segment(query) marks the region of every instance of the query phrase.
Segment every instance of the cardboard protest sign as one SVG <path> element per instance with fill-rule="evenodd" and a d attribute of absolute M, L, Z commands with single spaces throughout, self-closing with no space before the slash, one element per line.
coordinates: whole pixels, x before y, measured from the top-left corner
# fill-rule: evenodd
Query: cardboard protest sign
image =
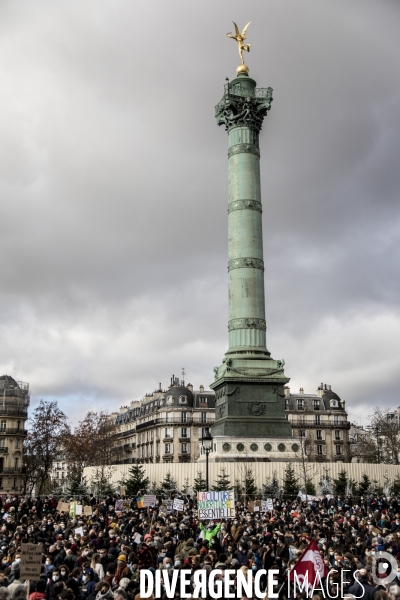
<path fill-rule="evenodd" d="M 248 504 L 247 508 L 249 512 L 253 512 L 253 513 L 257 512 L 261 512 L 261 501 L 259 500 L 255 501 L 250 501 Z"/>
<path fill-rule="evenodd" d="M 184 501 L 180 499 L 174 499 L 173 506 L 173 510 L 176 510 L 182 512 L 184 509 Z"/>
<path fill-rule="evenodd" d="M 84 515 L 91 516 L 93 514 L 92 507 L 90 506 L 85 506 L 83 510 L 84 511 Z"/>
<path fill-rule="evenodd" d="M 143 503 L 144 507 L 150 507 L 155 505 L 157 500 L 156 495 L 144 495 L 144 501 Z"/>
<path fill-rule="evenodd" d="M 126 487 L 122 486 L 120 486 L 120 495 L 122 496 L 126 496 Z"/>
<path fill-rule="evenodd" d="M 69 503 L 62 503 L 61 506 L 61 512 L 69 512 L 70 508 L 70 507 Z"/>
<path fill-rule="evenodd" d="M 42 563 L 42 544 L 37 545 L 29 543 L 25 544 L 21 544 L 21 554 L 20 577 L 24 580 L 39 580 L 40 578 Z"/>
<path fill-rule="evenodd" d="M 63 511 L 62 510 L 63 502 L 62 500 L 59 500 L 57 506 L 56 510 L 59 512 Z"/>
<path fill-rule="evenodd" d="M 198 492 L 197 496 L 198 506 L 198 518 L 201 520 L 228 518 L 235 518 L 235 503 L 234 490 L 229 490 L 227 491 L 216 491 Z"/>
<path fill-rule="evenodd" d="M 262 500 L 261 503 L 261 511 L 264 512 L 272 512 L 274 509 L 273 504 L 273 500 L 270 498 L 265 499 L 267 500 Z"/>

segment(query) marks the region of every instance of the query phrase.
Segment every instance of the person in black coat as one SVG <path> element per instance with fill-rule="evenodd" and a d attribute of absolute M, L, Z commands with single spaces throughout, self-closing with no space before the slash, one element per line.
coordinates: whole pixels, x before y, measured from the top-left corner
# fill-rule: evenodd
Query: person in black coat
<path fill-rule="evenodd" d="M 74 592 L 75 598 L 78 598 L 80 593 L 80 582 L 81 574 L 82 572 L 80 568 L 74 568 L 71 575 L 71 578 L 66 581 L 66 586 Z"/>
<path fill-rule="evenodd" d="M 367 572 L 365 569 L 361 569 L 358 573 L 356 582 L 348 588 L 348 593 L 353 595 L 364 600 L 373 600 L 374 596 L 376 592 L 376 588 L 374 588 L 369 584 L 368 579 Z"/>

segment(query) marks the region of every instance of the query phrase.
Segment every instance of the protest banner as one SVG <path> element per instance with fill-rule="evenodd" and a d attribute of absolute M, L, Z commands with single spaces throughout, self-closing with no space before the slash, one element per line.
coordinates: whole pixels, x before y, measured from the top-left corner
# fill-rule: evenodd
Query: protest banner
<path fill-rule="evenodd" d="M 76 511 L 75 511 L 77 516 L 82 514 L 82 509 L 83 509 L 82 505 L 78 504 L 76 506 Z"/>
<path fill-rule="evenodd" d="M 235 505 L 234 490 L 230 490 L 226 491 L 218 491 L 197 492 L 198 509 L 198 518 L 201 520 L 228 518 L 233 518 L 235 515 Z"/>
<path fill-rule="evenodd" d="M 151 507 L 155 505 L 157 501 L 156 495 L 144 495 L 144 499 L 143 504 L 144 507 Z"/>
<path fill-rule="evenodd" d="M 167 513 L 170 513 L 173 509 L 173 500 L 169 499 L 166 501 Z"/>
<path fill-rule="evenodd" d="M 83 528 L 84 527 L 74 528 L 74 533 L 75 535 L 79 535 L 83 536 L 84 535 Z"/>
<path fill-rule="evenodd" d="M 91 516 L 93 514 L 92 507 L 90 506 L 85 506 L 83 510 L 84 511 L 84 515 Z"/>
<path fill-rule="evenodd" d="M 121 511 L 123 507 L 123 500 L 121 499 L 117 499 L 115 503 L 115 511 Z"/>
<path fill-rule="evenodd" d="M 180 512 L 183 512 L 184 508 L 184 501 L 176 498 L 173 502 L 173 510 L 176 510 Z"/>
<path fill-rule="evenodd" d="M 39 580 L 40 578 L 42 563 L 42 544 L 21 543 L 21 554 L 20 577 L 24 580 Z"/>

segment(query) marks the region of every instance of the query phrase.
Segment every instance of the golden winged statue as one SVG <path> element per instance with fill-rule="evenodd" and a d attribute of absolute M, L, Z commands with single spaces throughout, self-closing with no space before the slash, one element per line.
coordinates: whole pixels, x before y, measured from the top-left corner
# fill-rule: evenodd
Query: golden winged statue
<path fill-rule="evenodd" d="M 233 22 L 235 29 L 235 35 L 228 33 L 227 36 L 233 39 L 237 42 L 238 46 L 239 55 L 241 59 L 243 65 L 244 65 L 243 50 L 250 52 L 250 44 L 245 44 L 243 43 L 246 38 L 246 31 L 248 27 L 252 21 L 250 21 L 243 30 L 241 34 L 235 22 Z"/>

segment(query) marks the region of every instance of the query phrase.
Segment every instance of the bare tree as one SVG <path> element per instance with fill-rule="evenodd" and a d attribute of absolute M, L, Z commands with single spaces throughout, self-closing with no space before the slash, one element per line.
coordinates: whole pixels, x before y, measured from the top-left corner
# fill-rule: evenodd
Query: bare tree
<path fill-rule="evenodd" d="M 75 472 L 82 473 L 84 466 L 92 466 L 96 467 L 96 479 L 103 481 L 109 477 L 108 468 L 114 460 L 117 441 L 117 429 L 113 420 L 104 412 L 99 413 L 91 411 L 85 417 L 68 437 L 65 442 L 65 450 L 67 459 L 70 465 L 70 471 Z"/>
<path fill-rule="evenodd" d="M 380 464 L 400 464 L 400 451 L 399 447 L 400 435 L 400 428 L 399 419 L 388 409 L 382 409 L 377 407 L 370 416 L 371 420 L 368 433 L 359 443 L 357 449 L 357 455 L 361 456 L 364 462 L 368 462 Z"/>
<path fill-rule="evenodd" d="M 299 482 L 301 490 L 307 495 L 315 495 L 316 491 L 315 484 L 313 483 L 314 479 L 318 474 L 319 470 L 315 462 L 315 455 L 313 442 L 310 434 L 310 430 L 300 423 L 299 428 L 294 430 L 295 445 L 297 446 L 296 459 L 299 464 Z"/>
<path fill-rule="evenodd" d="M 44 493 L 49 482 L 50 472 L 54 458 L 60 446 L 63 442 L 70 432 L 66 415 L 59 408 L 56 401 L 45 401 L 41 400 L 38 407 L 34 411 L 32 418 L 28 420 L 29 433 L 26 440 L 24 456 L 24 464 L 27 476 L 24 483 L 26 489 L 32 493 L 33 488 L 36 484 L 38 495 Z"/>

